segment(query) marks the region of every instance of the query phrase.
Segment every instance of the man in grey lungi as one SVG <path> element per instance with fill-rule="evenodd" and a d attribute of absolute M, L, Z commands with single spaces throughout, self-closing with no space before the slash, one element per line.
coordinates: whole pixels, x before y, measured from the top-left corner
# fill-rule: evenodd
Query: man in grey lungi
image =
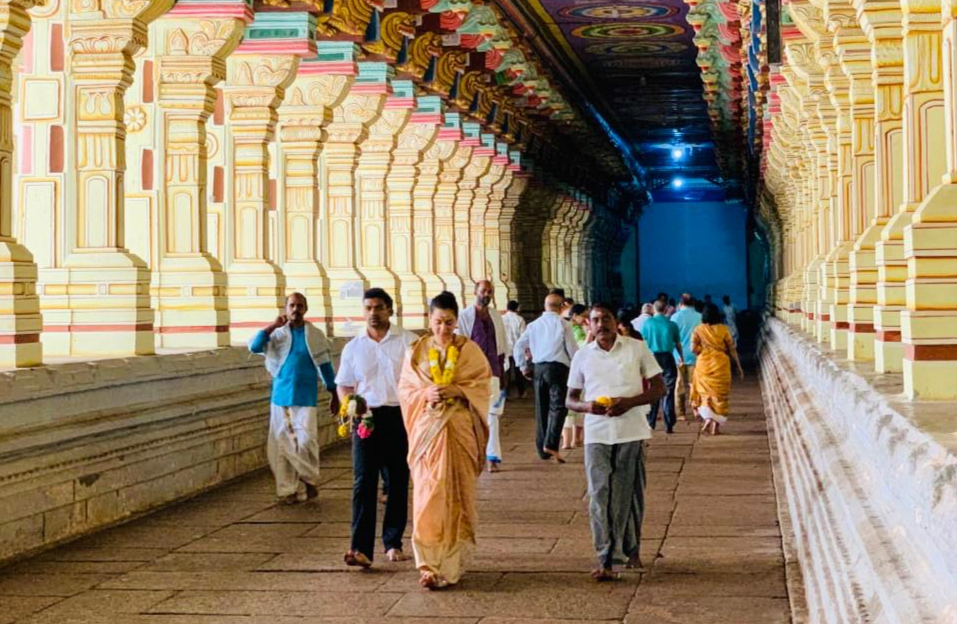
<path fill-rule="evenodd" d="M 596 581 L 617 579 L 613 566 L 614 555 L 620 550 L 627 557 L 626 568 L 641 568 L 640 549 L 641 524 L 644 511 L 644 440 L 653 437 L 646 416 L 649 404 L 663 396 L 666 391 L 659 364 L 643 342 L 616 333 L 616 315 L 607 304 L 597 303 L 592 306 L 589 316 L 590 328 L 596 339 L 578 351 L 572 361 L 568 382 L 567 408 L 585 414 L 585 464 L 590 502 L 590 523 L 599 565 L 591 574 Z M 650 381 L 649 390 L 643 391 L 643 378 Z"/>

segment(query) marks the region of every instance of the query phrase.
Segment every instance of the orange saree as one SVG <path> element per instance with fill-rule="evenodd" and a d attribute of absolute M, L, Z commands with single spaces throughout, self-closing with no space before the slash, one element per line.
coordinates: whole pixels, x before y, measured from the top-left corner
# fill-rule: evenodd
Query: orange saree
<path fill-rule="evenodd" d="M 731 362 L 730 355 L 735 349 L 733 340 L 727 326 L 722 324 L 711 325 L 702 324 L 695 328 L 692 338 L 692 349 L 697 355 L 697 359 L 692 382 L 690 398 L 692 405 L 696 408 L 706 406 L 716 414 L 726 416 L 730 411 L 729 399 L 731 384 Z"/>
<path fill-rule="evenodd" d="M 485 450 L 489 431 L 486 416 L 489 407 L 491 370 L 483 353 L 475 343 L 461 336 L 456 337 L 454 343 L 460 353 L 451 384 L 458 387 L 466 398 L 429 405 L 425 399 L 426 391 L 434 385 L 430 372 L 429 349 L 432 344 L 432 336 L 425 336 L 414 343 L 407 356 L 398 386 L 398 392 L 409 440 L 409 463 L 413 485 L 413 527 L 412 542 L 418 570 L 435 573 L 453 585 L 461 578 L 465 558 L 474 546 L 477 520 L 477 480 L 485 465 Z"/>

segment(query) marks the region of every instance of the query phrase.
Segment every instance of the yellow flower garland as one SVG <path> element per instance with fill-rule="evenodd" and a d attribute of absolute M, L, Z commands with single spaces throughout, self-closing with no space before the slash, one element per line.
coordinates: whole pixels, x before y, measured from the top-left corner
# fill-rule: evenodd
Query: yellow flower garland
<path fill-rule="evenodd" d="M 434 384 L 441 386 L 446 386 L 452 383 L 458 359 L 459 351 L 454 345 L 450 345 L 447 350 L 444 368 L 440 366 L 440 354 L 438 348 L 430 347 L 429 354 L 430 372 Z"/>

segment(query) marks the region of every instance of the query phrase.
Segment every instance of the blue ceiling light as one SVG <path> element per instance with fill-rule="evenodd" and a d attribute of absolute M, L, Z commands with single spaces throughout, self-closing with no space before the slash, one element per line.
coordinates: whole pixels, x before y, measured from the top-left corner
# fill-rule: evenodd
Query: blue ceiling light
<path fill-rule="evenodd" d="M 684 182 L 682 178 L 678 177 L 672 180 L 672 185 L 675 189 L 679 189 L 683 187 Z"/>
<path fill-rule="evenodd" d="M 684 150 L 683 150 L 679 148 L 674 148 L 671 153 L 673 160 L 680 160 L 683 158 L 684 154 Z"/>

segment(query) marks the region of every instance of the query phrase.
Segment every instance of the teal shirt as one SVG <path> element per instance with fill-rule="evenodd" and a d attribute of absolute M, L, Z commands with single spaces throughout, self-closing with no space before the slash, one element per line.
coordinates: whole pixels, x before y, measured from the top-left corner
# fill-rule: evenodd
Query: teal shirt
<path fill-rule="evenodd" d="M 304 327 L 290 328 L 291 346 L 289 354 L 277 376 L 273 379 L 271 403 L 280 406 L 316 407 L 318 398 L 318 376 L 322 374 L 324 384 L 330 392 L 335 392 L 334 373 L 331 364 L 324 364 L 317 370 L 306 342 Z M 260 331 L 249 346 L 252 353 L 263 353 L 269 338 L 265 331 Z"/>
<path fill-rule="evenodd" d="M 680 342 L 680 335 L 678 326 L 666 317 L 662 315 L 656 315 L 645 322 L 642 328 L 641 332 L 648 347 L 653 353 L 671 353 L 674 349 L 675 342 Z"/>
<path fill-rule="evenodd" d="M 702 315 L 692 308 L 686 308 L 678 311 L 671 317 L 671 321 L 678 326 L 683 351 L 684 361 L 686 365 L 694 365 L 696 362 L 696 357 L 691 350 L 691 341 L 694 330 L 702 321 Z M 675 354 L 676 360 L 678 355 L 676 350 Z"/>

